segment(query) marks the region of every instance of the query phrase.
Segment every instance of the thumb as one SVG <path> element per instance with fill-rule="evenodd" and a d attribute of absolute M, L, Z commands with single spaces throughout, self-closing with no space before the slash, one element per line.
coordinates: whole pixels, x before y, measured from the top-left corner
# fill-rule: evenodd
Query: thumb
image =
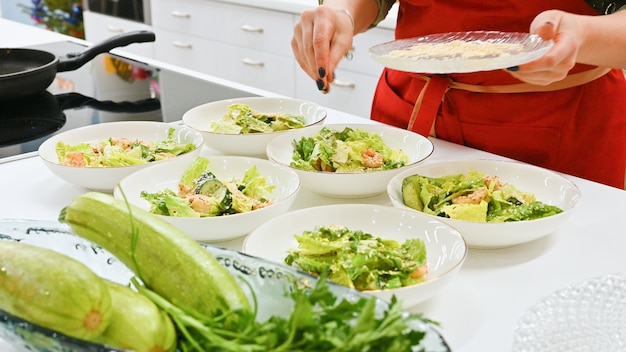
<path fill-rule="evenodd" d="M 557 33 L 558 28 L 561 20 L 561 11 L 550 10 L 541 13 L 535 17 L 530 26 L 529 32 L 532 34 L 536 34 L 540 36 L 543 40 L 547 40 L 554 39 Z"/>

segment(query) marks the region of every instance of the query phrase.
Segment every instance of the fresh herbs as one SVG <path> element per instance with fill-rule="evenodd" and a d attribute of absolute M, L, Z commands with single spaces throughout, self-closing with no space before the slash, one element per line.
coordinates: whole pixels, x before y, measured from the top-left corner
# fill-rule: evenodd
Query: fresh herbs
<path fill-rule="evenodd" d="M 273 316 L 262 323 L 256 320 L 256 306 L 253 311 L 233 310 L 226 312 L 219 312 L 211 316 L 205 316 L 186 308 L 178 306 L 166 300 L 133 279 L 133 283 L 140 292 L 152 300 L 171 317 L 177 328 L 179 336 L 178 348 L 184 352 L 231 351 L 235 352 L 308 351 L 350 352 L 377 351 L 414 351 L 425 336 L 425 331 L 413 328 L 416 324 L 433 323 L 420 315 L 403 312 L 400 303 L 393 298 L 386 310 L 381 313 L 377 309 L 375 296 L 368 299 L 363 298 L 353 301 L 344 299 L 340 301 L 331 291 L 325 277 L 321 277 L 312 288 L 293 283 L 291 291 L 284 294 L 293 302 L 293 308 L 289 316 Z"/>

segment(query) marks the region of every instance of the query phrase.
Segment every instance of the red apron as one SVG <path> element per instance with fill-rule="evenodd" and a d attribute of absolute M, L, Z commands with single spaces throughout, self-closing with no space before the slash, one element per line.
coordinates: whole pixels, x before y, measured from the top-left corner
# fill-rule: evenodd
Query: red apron
<path fill-rule="evenodd" d="M 385 69 L 379 81 L 373 101 L 371 119 L 427 135 L 434 119 L 437 138 L 468 146 L 616 187 L 623 188 L 626 165 L 626 84 L 621 70 L 613 70 L 600 78 L 579 86 L 546 92 L 518 93 L 477 93 L 461 89 L 445 89 L 449 81 L 473 85 L 489 86 L 510 85 L 522 83 L 501 70 L 467 74 L 436 75 L 421 97 L 423 112 L 409 125 L 415 103 L 426 83 L 423 77 L 415 74 Z M 400 0 L 396 33 L 397 39 L 421 36 L 434 33 L 475 30 L 527 32 L 534 17 L 542 11 L 553 8 L 575 13 L 590 15 L 597 14 L 582 0 L 502 0 L 490 2 L 482 0 Z M 570 73 L 580 73 L 595 68 L 578 64 Z M 424 118 L 423 114 L 431 114 L 432 118 Z"/>

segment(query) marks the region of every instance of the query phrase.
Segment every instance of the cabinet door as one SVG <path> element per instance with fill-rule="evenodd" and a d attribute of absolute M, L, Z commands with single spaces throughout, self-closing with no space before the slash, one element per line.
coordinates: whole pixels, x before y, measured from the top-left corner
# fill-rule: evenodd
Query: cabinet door
<path fill-rule="evenodd" d="M 218 71 L 216 70 L 217 58 L 217 50 L 214 42 L 203 38 L 159 28 L 154 29 L 157 39 L 155 47 L 155 59 L 164 62 L 208 74 L 214 74 Z"/>
<path fill-rule="evenodd" d="M 352 71 L 370 75 L 378 75 L 382 70 L 383 66 L 372 58 L 369 53 L 369 48 L 375 45 L 394 40 L 394 30 L 379 28 L 374 28 L 366 32 L 360 34 L 355 37 L 353 43 L 353 47 L 349 54 L 350 59 L 345 58 L 339 63 L 339 68 Z"/>
<path fill-rule="evenodd" d="M 368 119 L 370 118 L 371 105 L 373 96 L 378 80 L 378 76 L 366 75 L 345 70 L 337 69 L 335 73 L 335 81 L 331 86 L 329 94 L 322 94 L 317 88 L 316 83 L 299 68 L 296 71 L 296 97 L 302 99 L 315 102 L 323 106 L 348 113 Z"/>
<path fill-rule="evenodd" d="M 225 4 L 219 2 L 203 0 L 151 0 L 151 11 L 152 25 L 157 28 L 165 29 L 206 39 L 218 39 L 224 36 L 224 32 L 222 28 L 224 20 Z"/>
<path fill-rule="evenodd" d="M 107 38 L 123 33 L 134 31 L 143 30 L 152 31 L 152 27 L 146 24 L 122 19 L 88 11 L 83 12 L 84 19 L 85 33 L 85 39 L 92 43 L 100 42 Z M 135 43 L 119 49 L 120 50 L 150 58 L 154 58 L 154 43 Z"/>
<path fill-rule="evenodd" d="M 288 96 L 294 96 L 295 92 L 295 61 L 290 57 L 286 57 L 232 45 L 221 44 L 217 44 L 216 48 L 218 53 L 217 58 L 217 72 L 220 77 L 265 90 Z"/>
<path fill-rule="evenodd" d="M 288 56 L 292 56 L 292 52 L 290 44 L 293 32 L 294 18 L 293 14 L 244 6 L 228 4 L 224 4 L 223 9 L 223 19 L 218 40 L 230 44 L 274 54 Z"/>

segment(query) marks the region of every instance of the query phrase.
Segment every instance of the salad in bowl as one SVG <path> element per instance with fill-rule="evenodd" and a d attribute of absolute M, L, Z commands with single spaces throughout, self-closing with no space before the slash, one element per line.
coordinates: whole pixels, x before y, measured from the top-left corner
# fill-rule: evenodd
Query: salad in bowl
<path fill-rule="evenodd" d="M 390 179 L 398 173 L 421 162 L 433 153 L 433 144 L 425 137 L 410 131 L 387 125 L 362 123 L 363 124 L 328 124 L 290 131 L 271 140 L 266 147 L 267 159 L 290 168 L 297 172 L 306 188 L 319 195 L 337 198 L 358 198 L 374 196 L 385 192 L 386 186 Z"/>

